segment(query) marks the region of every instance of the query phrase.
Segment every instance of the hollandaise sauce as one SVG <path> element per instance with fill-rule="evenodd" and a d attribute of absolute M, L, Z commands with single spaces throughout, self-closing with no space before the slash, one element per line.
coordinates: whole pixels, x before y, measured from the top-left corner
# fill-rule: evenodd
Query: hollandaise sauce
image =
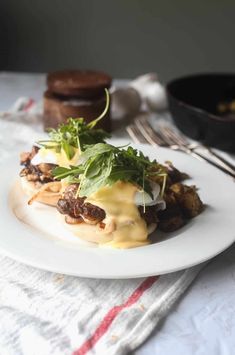
<path fill-rule="evenodd" d="M 146 222 L 141 217 L 137 206 L 134 201 L 135 195 L 138 190 L 138 187 L 130 183 L 118 181 L 113 186 L 106 186 L 101 188 L 86 199 L 86 201 L 103 209 L 106 213 L 106 217 L 104 221 L 105 225 L 104 233 L 106 233 L 109 241 L 104 244 L 116 248 L 130 248 L 145 245 L 149 243 L 148 238 L 148 232 Z"/>

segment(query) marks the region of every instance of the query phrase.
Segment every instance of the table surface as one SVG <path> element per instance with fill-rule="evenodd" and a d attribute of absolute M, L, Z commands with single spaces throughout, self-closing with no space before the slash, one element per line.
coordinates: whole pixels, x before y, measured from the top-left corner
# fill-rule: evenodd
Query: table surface
<path fill-rule="evenodd" d="M 235 303 L 234 299 L 235 289 L 235 245 L 211 261 L 204 269 L 178 303 L 173 308 L 162 324 L 154 331 L 152 335 L 139 349 L 135 351 L 135 355 L 170 355 L 195 354 L 200 355 L 204 354 L 211 355 L 227 355 L 234 354 L 235 350 Z M 45 75 L 41 74 L 15 73 L 2 72 L 0 75 L 0 111 L 7 110 L 19 96 L 31 97 L 36 100 L 40 100 L 45 86 Z"/>

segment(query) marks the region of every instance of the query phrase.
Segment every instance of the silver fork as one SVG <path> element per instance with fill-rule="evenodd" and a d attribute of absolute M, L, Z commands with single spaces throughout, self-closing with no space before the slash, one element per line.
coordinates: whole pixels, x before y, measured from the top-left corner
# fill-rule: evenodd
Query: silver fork
<path fill-rule="evenodd" d="M 160 127 L 158 132 L 155 131 L 148 121 L 148 118 L 145 116 L 141 116 L 134 121 L 134 124 L 130 125 L 126 128 L 127 132 L 135 143 L 149 143 L 154 146 L 163 146 L 168 147 L 172 149 L 184 152 L 200 160 L 203 160 L 227 174 L 234 178 L 235 178 L 235 167 L 212 151 L 213 158 L 217 159 L 217 162 L 196 151 L 197 147 L 201 147 L 210 152 L 211 151 L 209 148 L 196 144 L 190 144 L 184 137 L 180 135 L 170 128 L 165 126 Z"/>
<path fill-rule="evenodd" d="M 161 125 L 159 129 L 160 133 L 161 134 L 172 141 L 174 144 L 187 147 L 193 151 L 194 151 L 195 153 L 198 148 L 203 151 L 209 153 L 209 155 L 223 167 L 228 170 L 233 174 L 235 174 L 235 166 L 228 161 L 220 155 L 210 148 L 202 144 L 191 144 L 187 139 L 187 138 L 177 132 L 173 129 L 169 127 Z"/>

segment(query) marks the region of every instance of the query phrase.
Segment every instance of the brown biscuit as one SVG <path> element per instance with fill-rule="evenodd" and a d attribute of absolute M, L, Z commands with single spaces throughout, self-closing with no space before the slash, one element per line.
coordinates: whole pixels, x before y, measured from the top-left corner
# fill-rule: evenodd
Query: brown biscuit
<path fill-rule="evenodd" d="M 60 71 L 49 73 L 47 77 L 47 84 L 49 91 L 55 94 L 65 96 L 81 98 L 85 99 L 88 98 L 96 98 L 100 96 L 104 93 L 104 89 L 107 88 L 108 89 L 111 85 L 112 80 L 110 76 L 105 73 L 96 71 L 86 70 L 63 70 L 65 71 Z"/>
<path fill-rule="evenodd" d="M 76 118 L 83 117 L 87 123 L 98 117 L 103 111 L 105 107 L 106 103 L 106 97 L 104 92 L 102 96 L 92 100 L 87 99 L 69 98 L 63 98 L 52 93 L 49 90 L 44 93 L 43 106 L 44 104 L 44 113 L 43 117 L 44 123 L 44 128 L 57 128 L 60 123 L 65 123 L 68 117 Z M 97 124 L 97 128 L 102 128 L 110 132 L 111 128 L 110 112 L 108 111 L 104 118 Z"/>

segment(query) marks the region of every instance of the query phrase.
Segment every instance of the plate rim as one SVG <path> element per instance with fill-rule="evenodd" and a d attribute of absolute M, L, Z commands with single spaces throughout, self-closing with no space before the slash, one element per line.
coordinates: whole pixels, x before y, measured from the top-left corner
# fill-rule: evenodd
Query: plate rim
<path fill-rule="evenodd" d="M 107 271 L 105 275 L 98 272 L 93 273 L 88 271 L 84 272 L 82 270 L 66 272 L 65 268 L 61 267 L 45 264 L 39 260 L 31 260 L 33 259 L 13 251 L 12 249 L 3 245 L 2 237 L 0 240 L 0 253 L 27 265 L 35 267 L 43 270 L 70 275 L 88 278 L 113 279 L 122 279 L 137 278 L 163 274 L 178 271 L 187 268 L 189 268 L 212 258 L 219 254 L 229 247 L 235 240 L 235 231 L 234 235 L 226 239 L 227 241 L 223 246 L 211 253 L 197 261 L 187 262 L 187 264 L 173 268 L 162 268 L 162 270 L 153 270 L 137 272 L 137 270 L 135 273 L 126 271 L 126 273 L 110 273 Z M 13 182 L 5 177 L 5 189 L 8 185 L 7 191 L 1 200 L 0 205 L 0 214 L 4 207 L 4 201 L 8 203 L 8 195 L 10 187 Z M 143 150 L 148 149 L 152 150 L 155 148 L 148 145 L 140 145 L 132 144 L 133 146 Z M 9 165 L 9 171 L 17 166 L 17 160 L 11 158 L 11 162 Z M 174 155 L 182 154 L 166 148 L 159 148 L 159 151 L 166 151 Z M 217 172 L 215 168 L 206 166 L 208 169 L 218 176 L 222 176 L 223 173 Z M 128 249 L 123 253 L 128 253 L 128 250 L 132 251 L 139 249 L 143 249 L 143 246 L 138 248 Z M 46 239 L 41 232 L 37 232 L 37 237 Z M 118 144 L 118 142 L 123 142 L 123 140 L 116 140 L 111 142 L 114 144 Z M 162 243 L 166 245 L 167 240 L 160 243 L 154 244 L 159 246 Z M 12 214 L 13 219 L 17 220 L 12 211 L 7 210 Z M 195 224 L 199 222 L 200 216 L 197 216 Z M 0 193 L 3 194 L 3 186 L 0 186 Z M 2 229 L 2 222 L 0 222 L 0 231 L 4 229 L 4 225 Z M 95 248 L 96 251 L 98 249 L 103 251 L 105 249 Z M 170 242 L 177 238 L 171 238 Z M 175 242 L 171 242 L 174 247 Z M 56 243 L 57 247 L 61 243 Z M 112 255 L 113 250 L 109 250 Z M 18 221 L 21 226 L 23 224 Z M 141 252 L 137 251 L 137 255 Z M 200 164 L 206 164 L 201 162 L 200 162 Z M 134 252 L 130 252 L 131 255 Z M 27 234 L 32 232 L 28 232 Z M 38 240 L 38 238 L 34 241 Z"/>

